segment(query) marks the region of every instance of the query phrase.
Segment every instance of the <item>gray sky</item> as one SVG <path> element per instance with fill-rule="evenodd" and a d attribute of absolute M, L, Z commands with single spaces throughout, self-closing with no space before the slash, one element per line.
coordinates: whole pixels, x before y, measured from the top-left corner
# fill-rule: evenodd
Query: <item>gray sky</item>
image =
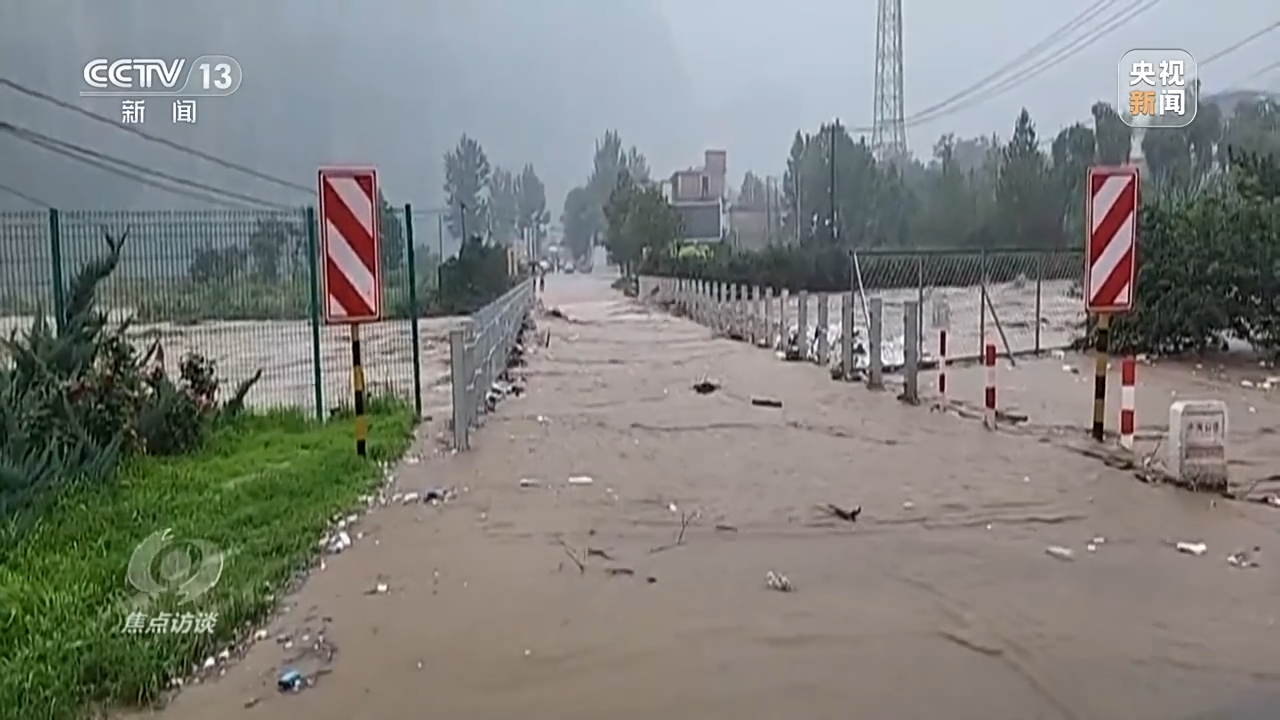
<path fill-rule="evenodd" d="M 875 54 L 876 0 L 659 0 L 695 86 L 711 108 L 722 108 L 720 123 L 712 125 L 705 142 L 727 146 L 735 175 L 749 168 L 777 172 L 796 125 L 811 128 L 835 116 L 852 126 L 871 125 Z M 1179 47 L 1206 58 L 1280 18 L 1280 7 L 1270 10 L 1255 0 L 1164 0 L 1150 10 L 1025 84 L 978 106 L 908 129 L 908 142 L 916 154 L 927 154 L 938 136 L 949 131 L 963 136 L 1008 131 L 1020 107 L 1027 106 L 1043 135 L 1051 136 L 1064 126 L 1088 117 L 1088 108 L 1097 98 L 1114 101 L 1116 64 L 1123 53 L 1135 47 Z M 1092 0 L 1061 0 L 1052 3 L 1017 0 L 903 0 L 905 106 L 907 115 L 947 98 L 1008 62 L 1090 5 Z M 1222 90 L 1276 60 L 1277 31 L 1211 64 L 1202 73 L 1206 91 Z M 1251 79 L 1252 86 L 1280 87 L 1279 69 L 1265 77 Z"/>
<path fill-rule="evenodd" d="M 780 172 L 793 133 L 837 116 L 853 127 L 870 124 L 874 68 L 875 0 L 418 0 L 227 0 L 213 4 L 191 0 L 18 0 L 0 9 L 0 74 L 106 116 L 119 117 L 117 101 L 78 98 L 82 65 L 94 58 L 229 54 L 240 60 L 246 80 L 235 96 L 201 101 L 198 125 L 175 126 L 164 103 L 154 103 L 144 130 L 309 187 L 321 163 L 352 162 L 377 164 L 389 199 L 427 209 L 442 202 L 442 156 L 464 131 L 480 139 L 494 163 L 515 168 L 532 161 L 546 182 L 553 216 L 558 216 L 564 192 L 589 174 L 593 141 L 611 126 L 647 154 L 656 175 L 696 163 L 707 145 L 728 149 L 731 174 Z M 944 131 L 967 135 L 1008 131 L 1020 106 L 1027 105 L 1045 136 L 1086 115 L 1094 100 L 1114 98 L 1115 62 L 1134 46 L 1179 46 L 1206 57 L 1280 17 L 1256 0 L 1164 0 L 1144 16 L 1022 86 L 979 106 L 907 130 L 912 149 L 923 155 Z M 1090 0 L 1031 3 L 1020 0 L 904 0 L 906 114 L 952 94 L 1011 59 L 1090 4 Z M 287 204 L 314 201 L 305 193 L 273 187 L 0 88 L 0 119 L 175 174 Z M 63 207 L 187 207 L 193 202 L 105 174 L 0 133 L 0 181 Z M 1204 72 L 1207 89 L 1222 89 L 1274 61 L 1277 32 L 1210 66 Z M 1280 71 L 1251 85 L 1280 85 Z M 0 209 L 16 201 L 0 195 Z"/>

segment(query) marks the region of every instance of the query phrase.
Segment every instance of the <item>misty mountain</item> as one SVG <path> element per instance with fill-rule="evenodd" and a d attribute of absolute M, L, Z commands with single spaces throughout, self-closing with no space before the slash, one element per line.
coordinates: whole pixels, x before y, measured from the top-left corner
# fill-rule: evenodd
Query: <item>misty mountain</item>
<path fill-rule="evenodd" d="M 629 142 L 641 146 L 658 169 L 685 164 L 700 151 L 701 108 L 661 12 L 648 0 L 608 3 L 585 0 L 497 0 L 353 3 L 337 0 L 202 3 L 190 2 L 52 0 L 42 3 L 14 3 L 0 11 L 0 75 L 119 121 L 119 98 L 80 98 L 83 64 L 94 58 L 148 57 L 193 59 L 200 54 L 227 54 L 240 61 L 245 80 L 233 97 L 200 99 L 195 125 L 172 124 L 168 102 L 150 99 L 143 130 L 310 188 L 320 163 L 376 164 L 388 200 L 427 209 L 442 203 L 443 156 L 464 132 L 481 141 L 493 163 L 517 168 L 530 161 L 546 183 L 551 207 L 590 171 L 592 143 L 607 128 L 617 128 Z M 286 205 L 313 203 L 312 194 L 280 187 L 227 170 L 0 87 L 0 120 L 156 169 Z M 96 209 L 193 207 L 201 205 L 53 154 L 0 133 L 0 181 L 60 207 Z M 11 198 L 0 196 L 0 208 L 21 207 Z"/>

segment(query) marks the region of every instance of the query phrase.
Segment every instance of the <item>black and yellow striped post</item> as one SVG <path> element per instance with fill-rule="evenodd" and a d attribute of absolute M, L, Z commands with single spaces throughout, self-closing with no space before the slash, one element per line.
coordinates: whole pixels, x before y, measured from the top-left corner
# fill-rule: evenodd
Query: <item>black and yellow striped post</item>
<path fill-rule="evenodd" d="M 1109 313 L 1098 313 L 1095 331 L 1095 373 L 1092 426 L 1092 436 L 1095 440 L 1100 442 L 1104 440 L 1105 429 L 1104 425 L 1106 396 L 1110 324 L 1111 319 Z"/>
<path fill-rule="evenodd" d="M 356 450 L 357 456 L 366 457 L 367 423 L 365 400 L 365 379 L 363 371 L 359 327 L 359 323 L 352 323 L 351 329 L 352 375 L 354 402 Z"/>

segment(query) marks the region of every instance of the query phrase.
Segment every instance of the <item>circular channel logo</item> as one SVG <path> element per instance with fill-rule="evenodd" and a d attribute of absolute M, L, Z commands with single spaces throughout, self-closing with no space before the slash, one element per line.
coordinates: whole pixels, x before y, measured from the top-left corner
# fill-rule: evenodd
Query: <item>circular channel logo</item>
<path fill-rule="evenodd" d="M 215 546 L 204 540 L 187 540 L 175 539 L 170 528 L 152 534 L 136 547 L 128 564 L 127 581 L 141 593 L 152 596 L 173 592 L 183 604 L 202 596 L 216 585 L 223 571 L 225 555 Z"/>

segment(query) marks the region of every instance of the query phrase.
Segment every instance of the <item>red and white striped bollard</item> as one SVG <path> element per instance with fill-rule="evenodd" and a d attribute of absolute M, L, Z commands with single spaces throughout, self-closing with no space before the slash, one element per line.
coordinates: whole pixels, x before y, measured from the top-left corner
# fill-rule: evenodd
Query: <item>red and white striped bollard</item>
<path fill-rule="evenodd" d="M 947 345 L 948 339 L 947 330 L 943 329 L 939 331 L 939 367 L 937 385 L 939 396 L 939 404 L 944 407 L 948 407 L 947 392 L 947 369 L 950 364 Z"/>
<path fill-rule="evenodd" d="M 1126 357 L 1122 359 L 1121 370 L 1121 381 L 1120 430 L 1119 444 L 1126 449 L 1133 450 L 1136 428 L 1135 418 L 1136 414 L 1136 360 L 1132 357 Z"/>
<path fill-rule="evenodd" d="M 984 349 L 984 364 L 986 368 L 986 382 L 984 402 L 984 426 L 993 431 L 996 427 L 996 344 L 987 342 Z"/>

